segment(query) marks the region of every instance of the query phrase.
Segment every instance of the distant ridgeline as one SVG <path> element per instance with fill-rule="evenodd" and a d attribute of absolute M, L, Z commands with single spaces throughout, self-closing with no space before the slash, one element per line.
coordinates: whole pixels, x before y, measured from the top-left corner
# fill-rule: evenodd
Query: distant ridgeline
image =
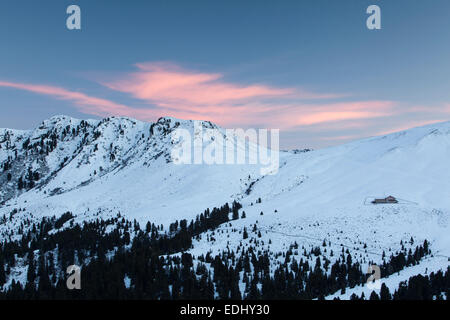
<path fill-rule="evenodd" d="M 98 219 L 81 225 L 74 223 L 74 215 L 69 212 L 58 218 L 45 218 L 39 223 L 26 223 L 20 227 L 21 241 L 5 240 L 0 247 L 0 287 L 4 286 L 0 299 L 312 299 L 317 298 L 322 299 L 326 296 L 365 283 L 368 277 L 362 269 L 360 261 L 354 261 L 348 249 L 333 253 L 325 241 L 322 245 L 309 250 L 295 243 L 285 252 L 271 253 L 259 249 L 261 233 L 256 223 L 252 230 L 232 230 L 241 234 L 242 240 L 251 243 L 250 248 L 234 251 L 226 247 L 223 252 L 214 256 L 210 253 L 196 257 L 186 251 L 192 247 L 193 240 L 206 236 L 209 241 L 214 241 L 214 234 L 220 225 L 232 223 L 239 218 L 245 219 L 245 212 L 239 213 L 241 206 L 238 202 L 211 210 L 207 210 L 189 223 L 185 219 L 171 224 L 167 233 L 163 227 L 148 222 L 143 230 L 136 221 L 130 222 L 120 215 L 106 220 Z M 392 293 L 384 285 L 379 296 L 375 293 L 368 297 L 351 295 L 351 299 L 441 299 L 444 292 L 449 297 L 450 271 L 423 276 L 412 277 L 408 283 L 402 283 L 399 289 Z M 427 240 L 413 250 L 402 245 L 402 249 L 389 257 L 383 255 L 384 263 L 380 266 L 382 278 L 416 264 L 425 256 L 431 254 Z M 66 268 L 74 263 L 81 266 L 81 290 L 68 290 L 66 286 Z M 22 269 L 26 283 L 19 283 L 13 276 Z M 323 254 L 326 250 L 337 258 L 333 264 Z M 271 266 L 272 254 L 282 260 L 277 266 Z M 1 218 L 0 224 L 13 216 Z"/>

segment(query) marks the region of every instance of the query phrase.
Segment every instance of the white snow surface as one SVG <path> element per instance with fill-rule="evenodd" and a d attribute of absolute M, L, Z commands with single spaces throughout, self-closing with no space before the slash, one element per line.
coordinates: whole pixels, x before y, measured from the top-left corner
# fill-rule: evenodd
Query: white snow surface
<path fill-rule="evenodd" d="M 13 221 L 0 226 L 0 235 L 12 230 L 20 223 L 21 218 L 60 215 L 70 210 L 80 220 L 117 215 L 118 211 L 124 216 L 142 223 L 149 221 L 167 226 L 176 220 L 193 219 L 207 208 L 217 207 L 234 200 L 241 202 L 248 218 L 231 222 L 233 227 L 221 226 L 221 230 L 250 228 L 256 221 L 263 234 L 261 240 L 267 243 L 271 239 L 270 251 L 286 250 L 293 242 L 320 245 L 324 238 L 331 242 L 338 252 L 343 245 L 362 251 L 362 243 L 367 243 L 368 256 L 375 261 L 380 261 L 381 252 L 400 248 L 400 240 L 407 241 L 413 236 L 417 240 L 429 239 L 434 256 L 402 274 L 409 276 L 423 272 L 427 266 L 434 270 L 447 268 L 450 254 L 450 122 L 438 123 L 383 136 L 364 139 L 343 145 L 304 153 L 280 152 L 280 168 L 276 175 L 261 176 L 258 165 L 178 165 L 168 160 L 172 146 L 169 134 L 160 133 L 150 134 L 151 124 L 127 118 L 110 118 L 102 121 L 91 120 L 86 121 L 102 135 L 96 140 L 83 144 L 80 152 L 75 152 L 80 145 L 78 138 L 64 140 L 46 159 L 49 172 L 56 172 L 46 183 L 7 201 L 0 209 L 0 216 L 7 215 L 15 208 L 25 209 L 15 215 Z M 209 251 L 220 252 L 226 246 L 236 248 L 243 239 L 239 234 L 215 232 L 216 243 L 212 245 L 204 239 L 194 242 L 193 254 L 199 255 Z M 30 131 L 0 129 L 0 141 L 7 130 L 21 145 L 23 137 L 39 137 L 42 130 L 79 124 L 81 120 L 58 116 L 44 122 L 42 128 Z M 162 118 L 154 126 L 169 129 L 179 126 L 192 131 L 193 121 Z M 370 204 L 371 199 L 393 195 L 399 200 L 398 204 Z M 60 171 L 56 170 L 64 157 L 73 154 L 74 158 L 69 160 Z M 8 153 L 3 147 L 0 151 L 0 164 L 7 158 Z M 203 122 L 204 128 L 217 128 L 214 124 Z M 348 298 L 352 292 L 361 293 L 357 288 L 343 296 Z M 110 159 L 111 150 L 115 150 L 115 160 Z M 61 188 L 61 193 L 52 194 L 52 190 Z M 395 287 L 393 278 L 402 276 L 392 276 L 391 284 Z M 251 184 L 251 192 L 245 193 Z"/>

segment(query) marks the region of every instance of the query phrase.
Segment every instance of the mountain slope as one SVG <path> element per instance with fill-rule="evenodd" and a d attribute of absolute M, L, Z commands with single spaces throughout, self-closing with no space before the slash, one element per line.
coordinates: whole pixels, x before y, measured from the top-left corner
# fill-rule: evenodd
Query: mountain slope
<path fill-rule="evenodd" d="M 430 241 L 435 256 L 423 262 L 437 269 L 446 268 L 450 254 L 449 218 L 450 212 L 450 173 L 448 161 L 450 157 L 450 122 L 440 123 L 379 137 L 370 138 L 335 147 L 302 153 L 280 152 L 280 169 L 277 174 L 262 176 L 257 165 L 177 165 L 172 162 L 170 155 L 174 147 L 170 134 L 176 128 L 183 128 L 193 133 L 193 122 L 164 117 L 152 124 L 125 118 L 83 121 L 60 116 L 46 121 L 37 129 L 32 131 L 0 130 L 0 163 L 4 169 L 0 175 L 0 198 L 4 202 L 0 209 L 0 216 L 8 217 L 14 212 L 14 219 L 10 219 L 0 226 L 0 236 L 9 237 L 25 219 L 39 219 L 44 216 L 59 216 L 68 211 L 76 215 L 76 221 L 113 217 L 119 213 L 129 219 L 135 219 L 142 225 L 149 221 L 167 226 L 174 221 L 184 219 L 190 220 L 207 208 L 217 207 L 236 199 L 242 204 L 247 217 L 220 226 L 218 230 L 206 232 L 204 237 L 195 240 L 190 251 L 195 257 L 209 252 L 218 254 L 227 248 L 237 250 L 257 245 L 258 249 L 274 253 L 288 251 L 294 242 L 311 249 L 326 242 L 335 253 L 346 248 L 367 267 L 369 263 L 382 263 L 384 252 L 398 252 L 412 237 L 417 242 Z M 371 199 L 392 195 L 399 199 L 399 204 L 372 205 Z M 242 238 L 243 229 L 256 230 L 247 240 Z M 329 252 L 321 257 L 335 262 L 338 257 Z M 203 128 L 218 128 L 212 123 L 202 122 Z M 277 266 L 281 258 L 274 256 L 271 263 Z M 19 191 L 18 182 L 22 176 L 24 186 Z"/>
<path fill-rule="evenodd" d="M 68 211 L 89 215 L 88 211 L 120 212 L 132 218 L 139 218 L 143 221 L 150 219 L 163 223 L 170 222 L 176 218 L 193 216 L 206 207 L 222 204 L 244 193 L 252 178 L 259 171 L 256 165 L 212 165 L 175 165 L 171 159 L 171 152 L 174 146 L 171 140 L 171 132 L 178 127 L 193 132 L 194 122 L 163 118 L 152 124 L 124 118 L 111 118 L 100 121 L 85 121 L 59 116 L 46 121 L 36 130 L 25 132 L 6 130 L 0 138 L 2 151 L 0 158 L 3 167 L 8 167 L 0 175 L 1 186 L 0 195 L 7 208 L 14 205 L 24 207 L 26 201 L 28 210 L 45 215 L 58 215 Z M 201 122 L 204 129 L 213 129 L 218 127 L 208 122 Z M 19 180 L 23 180 L 24 187 L 19 189 Z M 30 179 L 36 172 L 39 179 Z M 8 183 L 8 174 L 12 175 Z M 173 212 L 172 216 L 166 213 Z"/>

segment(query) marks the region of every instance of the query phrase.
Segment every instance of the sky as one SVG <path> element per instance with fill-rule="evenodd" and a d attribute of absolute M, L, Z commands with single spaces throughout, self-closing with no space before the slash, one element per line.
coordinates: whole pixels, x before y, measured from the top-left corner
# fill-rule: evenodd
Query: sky
<path fill-rule="evenodd" d="M 63 114 L 83 119 L 113 116 L 125 116 L 152 122 L 163 116 L 212 121 L 225 128 L 257 128 L 280 129 L 281 148 L 322 148 L 362 138 L 389 133 L 435 122 L 450 120 L 450 2 L 446 0 L 421 1 L 417 0 L 276 0 L 206 0 L 132 0 L 1 0 L 0 5 L 0 127 L 26 129 L 37 127 L 44 119 Z M 81 30 L 67 30 L 67 7 L 74 4 L 81 8 Z M 381 8 L 381 30 L 369 30 L 366 25 L 368 7 L 374 4 Z"/>

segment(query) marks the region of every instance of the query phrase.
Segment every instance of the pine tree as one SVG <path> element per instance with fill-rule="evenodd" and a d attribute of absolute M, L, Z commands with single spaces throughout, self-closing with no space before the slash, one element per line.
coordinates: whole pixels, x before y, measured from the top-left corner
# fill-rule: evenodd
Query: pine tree
<path fill-rule="evenodd" d="M 0 257 L 0 287 L 1 287 L 5 284 L 6 280 L 6 276 L 4 268 L 4 263 L 1 256 Z M 1 255 L 1 251 L 0 253 Z"/>
<path fill-rule="evenodd" d="M 429 254 L 430 253 L 429 250 L 429 245 L 427 240 L 425 240 L 423 246 L 424 252 L 425 254 Z"/>
<path fill-rule="evenodd" d="M 373 290 L 370 296 L 370 300 L 380 300 L 380 298 L 376 292 L 374 291 Z"/>
<path fill-rule="evenodd" d="M 248 233 L 246 227 L 244 227 L 243 235 L 243 239 L 247 239 L 248 237 Z"/>
<path fill-rule="evenodd" d="M 22 190 L 24 188 L 24 184 L 23 179 L 21 176 L 18 181 L 18 190 Z"/>
<path fill-rule="evenodd" d="M 251 281 L 250 286 L 249 293 L 247 296 L 247 300 L 256 300 L 260 299 L 261 295 L 259 290 L 257 286 L 257 282 L 255 278 Z"/>
<path fill-rule="evenodd" d="M 391 300 L 392 298 L 391 294 L 390 294 L 389 290 L 385 284 L 384 282 L 381 287 L 380 294 L 380 299 L 383 300 Z"/>
<path fill-rule="evenodd" d="M 34 256 L 33 251 L 30 251 L 28 258 L 28 262 L 27 279 L 27 283 L 35 282 L 34 281 L 36 276 L 35 273 L 35 269 Z"/>

